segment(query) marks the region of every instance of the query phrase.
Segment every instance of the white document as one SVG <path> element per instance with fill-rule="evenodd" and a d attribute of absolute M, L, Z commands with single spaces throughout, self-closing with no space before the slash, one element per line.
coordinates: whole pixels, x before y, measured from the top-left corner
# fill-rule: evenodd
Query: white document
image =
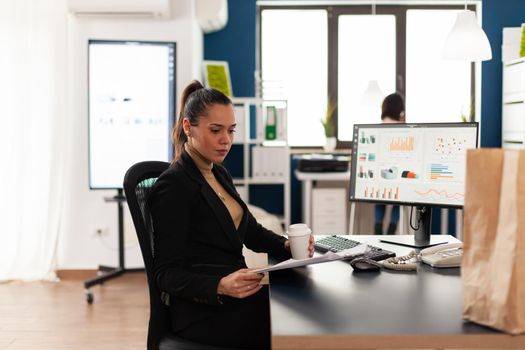
<path fill-rule="evenodd" d="M 331 252 L 328 252 L 320 256 L 304 259 L 297 260 L 293 259 L 290 259 L 269 267 L 253 270 L 251 272 L 260 273 L 291 268 L 327 262 L 332 261 L 341 260 L 357 256 L 362 255 L 369 251 L 369 246 L 366 244 L 360 244 L 358 246 L 335 253 Z"/>

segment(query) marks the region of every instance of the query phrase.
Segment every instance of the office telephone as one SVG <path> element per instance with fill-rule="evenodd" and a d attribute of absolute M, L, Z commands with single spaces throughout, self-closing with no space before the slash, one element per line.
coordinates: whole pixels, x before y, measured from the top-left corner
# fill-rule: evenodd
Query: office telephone
<path fill-rule="evenodd" d="M 425 249 L 420 252 L 420 257 L 421 261 L 433 267 L 459 267 L 461 263 L 463 248 L 462 250 L 463 243 L 451 243 L 449 244 L 444 244 L 432 247 Z"/>

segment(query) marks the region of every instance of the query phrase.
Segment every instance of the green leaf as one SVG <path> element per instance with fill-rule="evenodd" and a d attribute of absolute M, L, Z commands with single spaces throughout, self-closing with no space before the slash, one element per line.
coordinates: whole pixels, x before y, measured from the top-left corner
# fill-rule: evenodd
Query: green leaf
<path fill-rule="evenodd" d="M 336 107 L 336 103 L 329 96 L 327 102 L 327 107 L 326 109 L 324 118 L 321 118 L 321 123 L 324 129 L 324 133 L 326 137 L 331 137 L 335 136 L 333 121 L 333 115 L 335 111 Z"/>

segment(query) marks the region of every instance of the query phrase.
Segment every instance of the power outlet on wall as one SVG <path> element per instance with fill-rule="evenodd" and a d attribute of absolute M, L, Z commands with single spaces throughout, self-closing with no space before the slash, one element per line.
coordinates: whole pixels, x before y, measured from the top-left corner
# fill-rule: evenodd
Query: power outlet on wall
<path fill-rule="evenodd" d="M 109 227 L 96 227 L 94 231 L 94 236 L 109 236 L 110 232 Z"/>

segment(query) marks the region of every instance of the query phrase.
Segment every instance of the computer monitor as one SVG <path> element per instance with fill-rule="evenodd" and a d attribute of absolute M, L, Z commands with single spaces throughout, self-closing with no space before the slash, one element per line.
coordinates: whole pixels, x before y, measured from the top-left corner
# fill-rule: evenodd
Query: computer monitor
<path fill-rule="evenodd" d="M 352 150 L 350 186 L 350 201 L 389 204 L 408 205 L 416 208 L 416 213 L 410 224 L 415 231 L 415 236 L 383 236 L 381 241 L 420 248 L 447 242 L 444 236 L 430 234 L 431 222 L 431 211 L 432 207 L 462 208 L 464 203 L 466 163 L 466 149 L 477 148 L 478 138 L 478 123 L 423 123 L 403 124 L 354 124 Z"/>
<path fill-rule="evenodd" d="M 148 160 L 168 161 L 172 158 L 171 131 L 175 119 L 176 101 L 176 42 L 166 42 L 111 40 L 88 40 L 88 147 L 89 185 L 90 189 L 122 189 L 124 176 L 128 168 L 138 162 Z"/>

